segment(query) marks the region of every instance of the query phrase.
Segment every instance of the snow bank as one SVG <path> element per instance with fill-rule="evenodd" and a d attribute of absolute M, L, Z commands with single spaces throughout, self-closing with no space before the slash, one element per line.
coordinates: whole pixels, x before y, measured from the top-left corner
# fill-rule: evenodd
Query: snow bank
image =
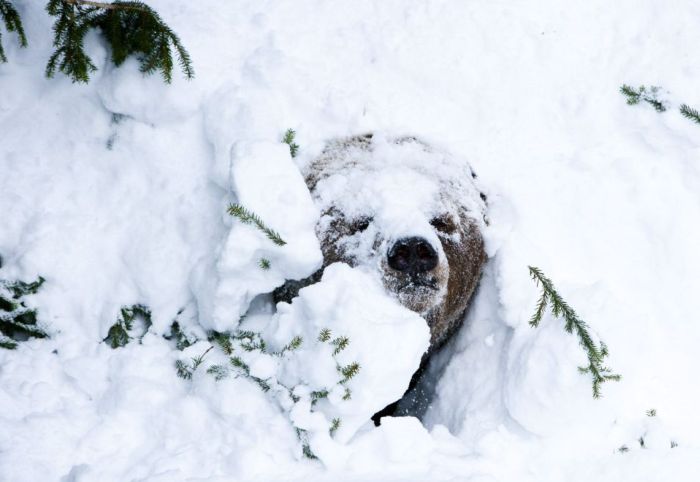
<path fill-rule="evenodd" d="M 17 352 L 0 351 L 0 480 L 298 480 L 692 480 L 698 472 L 697 344 L 700 334 L 693 294 L 700 291 L 699 217 L 700 132 L 676 111 L 681 102 L 700 107 L 700 61 L 685 50 L 699 42 L 697 1 L 592 1 L 564 6 L 555 0 L 504 3 L 365 1 L 342 4 L 307 0 L 292 2 L 149 1 L 191 51 L 197 79 L 165 85 L 157 78 L 143 78 L 132 60 L 115 70 L 98 35 L 89 35 L 87 49 L 99 69 L 88 86 L 42 77 L 51 42 L 51 24 L 41 2 L 17 1 L 31 45 L 20 50 L 11 34 L 2 35 L 9 62 L 0 66 L 0 246 L 2 279 L 47 279 L 39 293 L 28 300 L 52 331 L 51 340 L 23 342 Z M 490 225 L 485 232 L 491 263 L 467 324 L 433 369 L 436 397 L 421 426 L 415 419 L 388 420 L 382 428 L 359 427 L 345 444 L 317 443 L 323 462 L 305 460 L 288 415 L 248 379 L 231 377 L 218 381 L 199 369 L 188 382 L 175 376 L 174 360 L 200 356 L 210 345 L 203 340 L 181 353 L 161 337 L 184 306 L 184 327 L 203 336 L 202 326 L 233 330 L 249 302 L 284 277 L 313 271 L 319 260 L 311 235 L 315 215 L 294 166 L 309 163 L 329 138 L 369 131 L 416 135 L 470 161 L 489 196 Z M 582 351 L 554 318 L 545 318 L 537 331 L 527 326 L 538 292 L 527 274 L 527 265 L 538 265 L 610 348 L 610 365 L 624 380 L 603 386 L 603 400 L 590 399 L 590 379 L 577 373 Z M 101 342 L 122 306 L 149 305 L 154 325 L 142 341 L 114 351 Z M 280 248 L 225 214 L 227 204 L 239 201 L 257 212 L 290 243 Z M 629 107 L 617 90 L 622 83 L 662 85 L 670 109 L 661 115 L 644 105 Z M 278 140 L 289 127 L 297 129 L 301 155 L 292 161 Z M 323 300 L 313 296 L 287 313 L 302 316 L 302 304 L 321 314 Z M 269 273 L 255 265 L 263 255 L 272 261 Z M 414 322 L 395 312 L 405 328 Z M 362 274 L 342 274 L 358 283 Z M 363 349 L 353 338 L 348 349 Z"/>

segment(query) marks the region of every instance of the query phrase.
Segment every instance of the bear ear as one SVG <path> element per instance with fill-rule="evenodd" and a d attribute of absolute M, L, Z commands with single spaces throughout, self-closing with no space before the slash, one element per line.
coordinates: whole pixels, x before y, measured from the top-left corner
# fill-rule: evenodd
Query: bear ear
<path fill-rule="evenodd" d="M 454 233 L 457 229 L 457 224 L 452 217 L 448 214 L 443 214 L 433 218 L 429 223 L 440 233 L 449 235 Z"/>

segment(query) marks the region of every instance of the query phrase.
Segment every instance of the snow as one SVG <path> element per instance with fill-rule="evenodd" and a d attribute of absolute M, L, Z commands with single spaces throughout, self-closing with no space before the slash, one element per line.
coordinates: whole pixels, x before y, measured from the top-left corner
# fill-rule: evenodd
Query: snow
<path fill-rule="evenodd" d="M 114 69 L 98 34 L 88 36 L 87 50 L 98 69 L 89 85 L 74 85 L 66 77 L 42 78 L 51 43 L 51 23 L 40 2 L 16 1 L 31 45 L 20 50 L 12 33 L 2 32 L 9 63 L 0 65 L 0 279 L 47 280 L 27 304 L 37 307 L 51 339 L 24 341 L 16 351 L 0 350 L 0 481 L 237 480 L 694 480 L 698 471 L 700 389 L 696 381 L 700 332 L 693 294 L 699 291 L 700 130 L 676 112 L 681 103 L 700 106 L 696 85 L 700 63 L 687 49 L 699 42 L 697 2 L 653 0 L 562 4 L 553 0 L 518 2 L 401 1 L 189 2 L 148 1 L 179 35 L 193 58 L 196 78 L 189 83 L 176 73 L 171 86 L 140 74 L 135 60 Z M 386 297 L 368 272 L 337 265 L 292 303 L 273 310 L 265 296 L 281 279 L 310 275 L 322 261 L 312 230 L 319 214 L 299 174 L 331 138 L 370 132 L 392 137 L 412 134 L 470 164 L 489 198 L 486 244 L 490 260 L 465 326 L 431 367 L 435 397 L 422 418 L 387 418 L 378 429 L 365 422 L 370 414 L 406 387 L 427 336 L 418 318 Z M 227 359 L 217 347 L 188 381 L 177 377 L 174 364 L 205 353 L 204 329 L 234 329 L 250 304 L 254 313 L 242 323 L 263 330 L 277 350 L 298 333 L 307 344 L 276 363 L 261 355 L 250 370 L 291 383 L 303 372 L 322 385 L 336 374 L 314 338 L 322 326 L 351 338 L 341 362 L 360 361 L 361 370 L 351 382 L 355 400 L 344 406 L 335 394 L 314 407 L 275 398 L 243 375 L 216 380 L 204 369 Z M 624 378 L 603 385 L 603 399 L 592 400 L 590 379 L 576 371 L 586 358 L 575 340 L 548 314 L 536 330 L 527 325 L 539 292 L 528 275 L 528 264 L 542 268 L 570 304 L 610 348 L 609 365 Z M 122 307 L 140 303 L 152 309 L 153 325 L 142 341 L 114 350 L 101 342 Z M 622 84 L 661 85 L 670 110 L 660 115 L 648 106 L 627 106 L 617 89 Z M 289 243 L 281 247 L 225 213 L 233 201 L 252 209 Z M 369 192 L 403 197 L 408 205 L 423 204 L 432 191 L 401 189 L 384 176 L 366 185 Z M 181 353 L 163 337 L 174 318 L 201 340 Z M 303 458 L 294 423 L 307 426 L 318 461 Z M 286 128 L 295 128 L 301 155 L 293 160 L 280 140 Z M 344 420 L 335 438 L 328 436 L 327 423 L 339 413 Z M 262 257 L 271 260 L 269 272 L 257 267 Z"/>
<path fill-rule="evenodd" d="M 258 295 L 268 293 L 288 279 L 298 279 L 307 276 L 321 266 L 322 257 L 314 229 L 318 216 L 310 195 L 298 170 L 292 162 L 288 146 L 279 142 L 242 143 L 234 146 L 231 156 L 231 174 L 233 187 L 238 203 L 261 217 L 267 225 L 275 227 L 286 244 L 280 247 L 265 239 L 264 233 L 250 225 L 235 222 L 222 245 L 215 268 L 218 284 L 211 290 L 203 289 L 197 303 L 206 309 L 200 309 L 200 318 L 206 320 L 202 324 L 205 328 L 223 331 L 232 328 L 230 320 L 243 316 L 253 298 Z M 211 271 L 199 271 L 200 281 L 205 286 L 211 282 Z M 261 258 L 270 261 L 271 269 L 261 270 L 259 266 Z"/>

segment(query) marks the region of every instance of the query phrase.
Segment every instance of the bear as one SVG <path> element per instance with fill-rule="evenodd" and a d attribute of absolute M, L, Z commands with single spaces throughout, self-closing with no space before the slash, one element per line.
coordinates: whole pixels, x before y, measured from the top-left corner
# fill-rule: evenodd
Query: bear
<path fill-rule="evenodd" d="M 412 388 L 431 355 L 444 345 L 460 326 L 487 259 L 482 232 L 486 223 L 486 197 L 477 186 L 476 176 L 467 163 L 413 136 L 388 136 L 377 133 L 330 140 L 319 156 L 302 169 L 306 183 L 321 214 L 316 229 L 323 255 L 323 267 L 307 279 L 287 282 L 273 293 L 274 302 L 290 301 L 301 288 L 319 280 L 325 267 L 337 261 L 378 272 L 387 291 L 404 306 L 422 316 L 430 328 L 430 347 L 411 383 Z M 392 413 L 395 407 L 391 406 L 373 417 L 376 424 L 381 416 Z"/>

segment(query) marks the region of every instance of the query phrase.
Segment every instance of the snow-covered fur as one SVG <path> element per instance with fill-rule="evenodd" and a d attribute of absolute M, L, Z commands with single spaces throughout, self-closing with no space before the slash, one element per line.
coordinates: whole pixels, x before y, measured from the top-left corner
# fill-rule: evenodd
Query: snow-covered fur
<path fill-rule="evenodd" d="M 422 315 L 429 324 L 431 332 L 431 350 L 440 346 L 458 327 L 477 284 L 486 258 L 481 231 L 485 221 L 485 198 L 475 184 L 475 176 L 466 163 L 413 137 L 389 137 L 370 134 L 330 141 L 320 156 L 308 165 L 305 172 L 306 182 L 322 214 L 316 229 L 324 256 L 324 267 L 336 261 L 380 273 L 386 289 L 406 307 Z M 400 258 L 402 242 L 414 240 L 424 252 L 426 265 L 418 270 L 404 269 L 400 262 L 408 260 L 410 252 L 404 253 L 406 260 Z"/>

